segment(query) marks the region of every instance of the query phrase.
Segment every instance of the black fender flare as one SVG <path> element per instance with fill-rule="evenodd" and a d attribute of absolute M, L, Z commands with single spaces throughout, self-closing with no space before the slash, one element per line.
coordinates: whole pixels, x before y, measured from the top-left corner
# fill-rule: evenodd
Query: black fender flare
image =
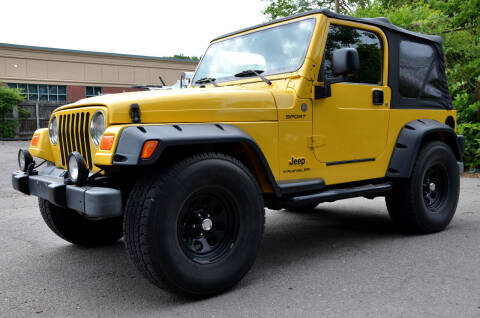
<path fill-rule="evenodd" d="M 120 135 L 116 150 L 112 160 L 113 166 L 128 166 L 151 165 L 155 164 L 162 154 L 168 147 L 175 146 L 229 143 L 243 143 L 252 148 L 255 152 L 266 173 L 266 176 L 277 196 L 281 195 L 280 188 L 262 151 L 253 138 L 240 128 L 233 125 L 225 124 L 179 124 L 171 125 L 147 125 L 131 126 L 124 128 Z M 144 143 L 149 140 L 158 140 L 159 142 L 152 157 L 148 159 L 141 159 L 141 154 Z"/>
<path fill-rule="evenodd" d="M 455 154 L 457 161 L 462 162 L 462 155 L 464 147 L 464 141 L 463 136 L 456 134 L 452 127 L 437 121 L 429 119 L 418 119 L 409 122 L 402 127 L 395 144 L 387 171 L 386 177 L 395 178 L 409 178 L 416 160 L 419 151 L 423 141 L 432 136 L 442 136 L 444 141 L 450 146 Z"/>

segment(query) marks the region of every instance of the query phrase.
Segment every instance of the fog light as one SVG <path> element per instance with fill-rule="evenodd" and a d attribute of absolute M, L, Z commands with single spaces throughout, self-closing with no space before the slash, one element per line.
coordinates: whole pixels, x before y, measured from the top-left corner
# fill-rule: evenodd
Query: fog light
<path fill-rule="evenodd" d="M 33 158 L 29 152 L 25 149 L 19 149 L 18 156 L 18 162 L 20 170 L 26 172 L 33 163 L 34 165 L 34 161 Z M 33 166 L 32 169 L 33 171 Z"/>
<path fill-rule="evenodd" d="M 73 183 L 77 185 L 84 185 L 86 182 L 89 174 L 89 170 L 86 167 L 84 160 L 79 152 L 73 152 L 68 156 L 67 166 L 70 178 Z"/>

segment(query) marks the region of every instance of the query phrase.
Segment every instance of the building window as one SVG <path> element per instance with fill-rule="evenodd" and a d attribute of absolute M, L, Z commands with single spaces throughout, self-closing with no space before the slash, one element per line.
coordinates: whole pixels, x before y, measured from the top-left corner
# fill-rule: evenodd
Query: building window
<path fill-rule="evenodd" d="M 44 101 L 63 102 L 67 102 L 67 93 L 66 86 L 56 85 L 29 84 L 8 83 L 8 87 L 12 88 L 16 88 L 20 89 L 26 98 L 31 101 L 35 101 L 37 100 Z"/>
<path fill-rule="evenodd" d="M 91 97 L 101 95 L 102 93 L 102 88 L 100 87 L 91 87 L 87 86 L 86 88 L 86 92 L 85 96 L 87 97 Z"/>

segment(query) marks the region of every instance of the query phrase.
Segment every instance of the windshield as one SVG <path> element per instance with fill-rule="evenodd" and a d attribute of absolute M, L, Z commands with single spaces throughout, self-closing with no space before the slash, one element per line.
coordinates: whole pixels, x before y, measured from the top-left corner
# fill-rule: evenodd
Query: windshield
<path fill-rule="evenodd" d="M 286 24 L 254 32 L 240 36 L 214 43 L 209 47 L 198 68 L 193 81 L 193 85 L 198 80 L 208 78 L 213 79 L 217 82 L 228 81 L 240 79 L 234 75 L 249 70 L 254 70 L 263 71 L 262 75 L 268 75 L 292 72 L 298 70 L 302 65 L 306 55 L 315 23 L 315 19 L 307 19 L 300 21 Z"/>

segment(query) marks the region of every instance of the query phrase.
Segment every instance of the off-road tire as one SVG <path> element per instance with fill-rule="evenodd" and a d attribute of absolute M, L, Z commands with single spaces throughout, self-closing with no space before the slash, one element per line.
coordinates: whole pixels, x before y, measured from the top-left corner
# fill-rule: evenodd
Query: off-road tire
<path fill-rule="evenodd" d="M 42 217 L 47 225 L 56 235 L 73 244 L 88 247 L 92 247 L 111 244 L 120 239 L 123 235 L 123 230 L 122 217 L 113 218 L 101 220 L 90 220 L 83 217 L 77 212 L 73 210 L 60 207 L 53 204 L 46 200 L 39 198 L 39 206 Z"/>
<path fill-rule="evenodd" d="M 238 159 L 219 153 L 200 153 L 182 160 L 178 163 L 160 169 L 155 173 L 141 177 L 134 186 L 127 203 L 124 222 L 126 248 L 134 264 L 147 279 L 159 287 L 192 298 L 203 298 L 220 293 L 232 287 L 247 273 L 253 264 L 259 250 L 264 229 L 265 217 L 263 197 L 257 182 L 248 169 Z M 224 235 L 227 245 L 218 244 L 216 248 L 206 244 L 197 244 L 198 232 L 185 232 L 185 228 L 190 228 L 191 219 L 183 219 L 196 209 L 204 214 L 212 213 L 212 229 Z M 239 212 L 230 220 L 237 220 L 235 230 L 225 230 L 232 228 L 229 221 L 224 221 L 224 232 L 217 228 L 219 219 L 235 212 Z M 201 255 L 190 249 L 195 245 L 201 251 L 211 248 L 211 251 Z M 231 209 L 213 206 L 221 201 L 217 196 L 226 202 Z"/>
<path fill-rule="evenodd" d="M 389 214 L 394 223 L 405 231 L 421 234 L 426 234 L 441 231 L 447 227 L 454 215 L 458 201 L 460 181 L 457 160 L 451 148 L 443 142 L 437 141 L 432 141 L 423 145 L 419 153 L 410 178 L 406 181 L 398 182 L 394 185 L 393 191 L 386 196 L 386 202 Z"/>

